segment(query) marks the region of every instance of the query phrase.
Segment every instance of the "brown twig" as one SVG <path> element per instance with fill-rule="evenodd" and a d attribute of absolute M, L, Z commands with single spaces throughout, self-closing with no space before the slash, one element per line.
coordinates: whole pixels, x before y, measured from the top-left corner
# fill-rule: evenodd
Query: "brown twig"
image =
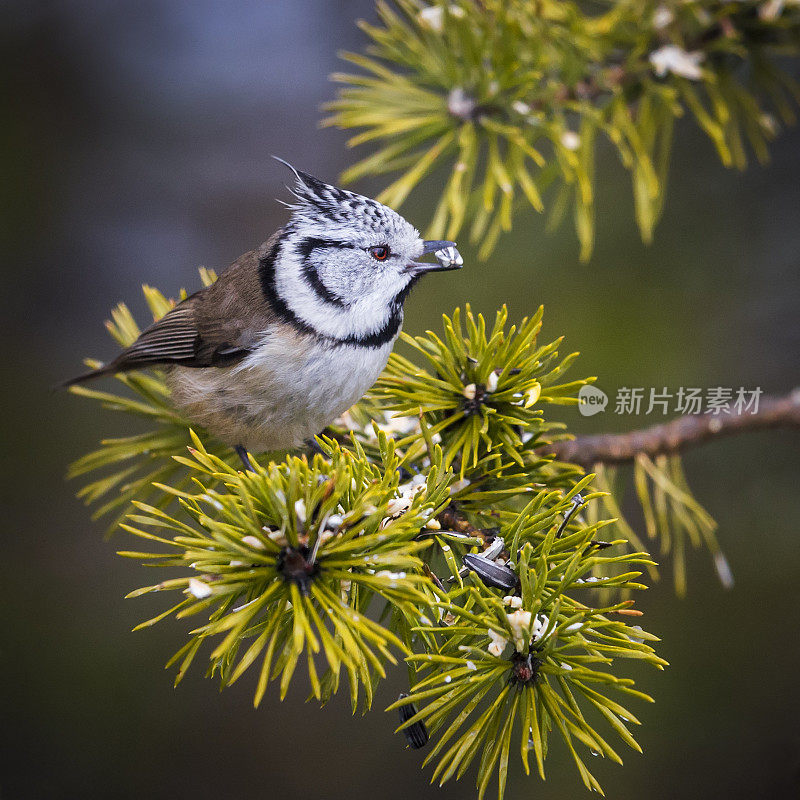
<path fill-rule="evenodd" d="M 699 414 L 683 416 L 666 423 L 627 433 L 579 436 L 572 440 L 559 441 L 539 448 L 540 453 L 554 454 L 557 460 L 575 463 L 589 469 L 596 464 L 618 464 L 633 461 L 638 454 L 650 456 L 673 453 L 721 436 L 742 432 L 773 428 L 800 429 L 800 389 L 796 389 L 785 397 L 761 397 L 756 413 Z"/>
<path fill-rule="evenodd" d="M 481 531 L 471 524 L 465 515 L 451 503 L 442 511 L 438 514 L 437 518 L 444 528 L 472 536 L 482 536 Z"/>

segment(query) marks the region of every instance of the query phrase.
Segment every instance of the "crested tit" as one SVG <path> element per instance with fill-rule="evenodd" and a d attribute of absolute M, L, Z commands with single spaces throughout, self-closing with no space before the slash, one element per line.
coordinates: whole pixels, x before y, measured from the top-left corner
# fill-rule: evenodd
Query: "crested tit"
<path fill-rule="evenodd" d="M 290 220 L 263 244 L 238 258 L 214 283 L 187 298 L 141 334 L 137 340 L 107 365 L 70 381 L 68 386 L 99 376 L 151 367 L 164 368 L 174 404 L 191 420 L 237 450 L 248 468 L 247 450 L 261 452 L 301 446 L 362 397 L 382 372 L 403 323 L 403 303 L 419 277 L 429 272 L 461 268 L 463 261 L 451 241 L 423 241 L 417 230 L 398 213 L 374 200 L 330 185 L 292 167 L 296 180 Z M 433 252 L 438 260 L 427 264 L 416 259 Z"/>

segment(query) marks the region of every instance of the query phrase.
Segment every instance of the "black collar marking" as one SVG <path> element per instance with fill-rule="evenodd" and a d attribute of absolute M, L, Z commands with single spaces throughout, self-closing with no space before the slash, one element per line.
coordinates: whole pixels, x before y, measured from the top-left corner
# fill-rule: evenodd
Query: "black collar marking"
<path fill-rule="evenodd" d="M 344 242 L 311 237 L 306 237 L 297 244 L 297 250 L 303 260 L 303 273 L 314 291 L 323 301 L 340 308 L 346 308 L 349 304 L 342 298 L 327 287 L 320 278 L 317 268 L 310 257 L 314 250 L 327 248 L 346 249 L 352 249 L 352 245 Z"/>
<path fill-rule="evenodd" d="M 410 288 L 406 287 L 392 302 L 390 315 L 383 327 L 372 333 L 364 336 L 354 335 L 342 338 L 335 337 L 320 333 L 308 323 L 298 317 L 288 306 L 282 296 L 278 293 L 275 281 L 275 265 L 283 239 L 274 244 L 267 254 L 259 259 L 259 277 L 263 294 L 280 318 L 294 327 L 300 332 L 314 337 L 320 341 L 326 341 L 336 345 L 350 345 L 374 349 L 378 349 L 390 342 L 397 336 L 403 321 L 402 303 Z"/>

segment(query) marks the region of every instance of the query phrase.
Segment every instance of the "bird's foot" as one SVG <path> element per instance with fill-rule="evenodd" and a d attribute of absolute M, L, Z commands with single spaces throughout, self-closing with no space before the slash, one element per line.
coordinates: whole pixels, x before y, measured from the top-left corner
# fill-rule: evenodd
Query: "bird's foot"
<path fill-rule="evenodd" d="M 256 471 L 249 457 L 249 455 L 246 449 L 243 445 L 235 445 L 234 449 L 240 458 L 244 466 L 245 471 L 249 471 L 255 473 Z"/>
<path fill-rule="evenodd" d="M 305 441 L 305 445 L 307 450 L 311 456 L 319 454 L 326 457 L 326 454 L 317 441 L 316 437 L 311 437 Z"/>

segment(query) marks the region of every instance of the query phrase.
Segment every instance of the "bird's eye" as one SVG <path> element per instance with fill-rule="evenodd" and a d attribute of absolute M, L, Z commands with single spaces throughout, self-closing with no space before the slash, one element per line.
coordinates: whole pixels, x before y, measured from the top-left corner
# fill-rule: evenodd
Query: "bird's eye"
<path fill-rule="evenodd" d="M 389 257 L 390 253 L 389 247 L 385 245 L 369 247 L 368 251 L 372 257 L 379 261 L 385 261 Z"/>

